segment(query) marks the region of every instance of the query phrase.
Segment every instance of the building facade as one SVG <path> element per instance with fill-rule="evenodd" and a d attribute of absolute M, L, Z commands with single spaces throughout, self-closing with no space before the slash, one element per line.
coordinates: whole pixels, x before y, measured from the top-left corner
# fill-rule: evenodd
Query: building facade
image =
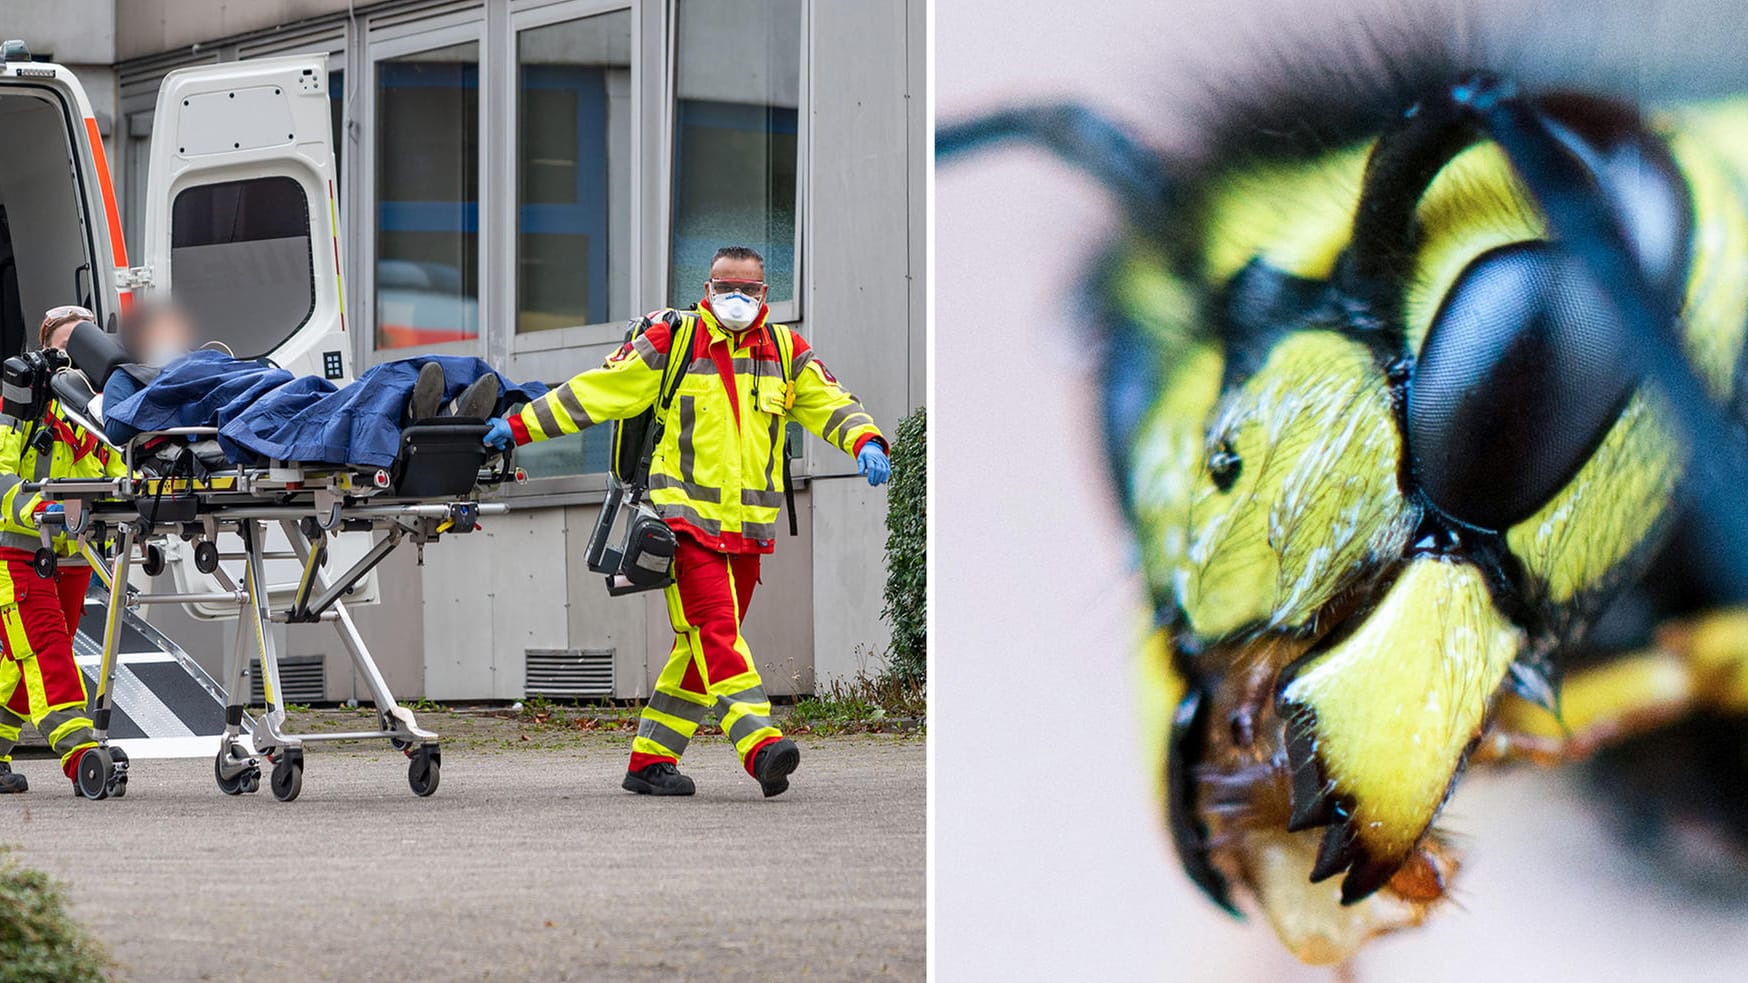
<path fill-rule="evenodd" d="M 155 101 L 163 75 L 181 66 L 294 54 L 326 54 L 338 166 L 346 315 L 357 368 L 421 351 L 481 356 L 512 378 L 555 382 L 600 363 L 622 340 L 626 319 L 647 309 L 695 302 L 717 245 L 750 244 L 767 256 L 773 315 L 803 332 L 888 431 L 924 399 L 927 132 L 925 0 L 453 0 L 348 4 L 342 0 L 70 0 L 19 0 L 0 32 L 78 71 L 103 127 L 131 254 L 137 256 Z M 393 556 L 376 579 L 382 603 L 357 609 L 359 624 L 395 692 L 441 700 L 519 699 L 529 695 L 647 695 L 672 639 L 660 594 L 612 598 L 582 560 L 606 484 L 608 433 L 603 427 L 523 451 L 529 482 L 501 494 L 514 510 L 475 533 Z M 794 440 L 798 537 L 781 536 L 745 628 L 773 694 L 809 693 L 827 679 L 877 667 L 888 636 L 881 618 L 885 495 L 856 476 L 854 461 L 810 435 Z M 345 655 L 325 626 L 282 626 L 289 700 L 345 700 L 359 692 Z M 226 626 L 156 609 L 151 619 L 214 671 L 231 634 Z"/>

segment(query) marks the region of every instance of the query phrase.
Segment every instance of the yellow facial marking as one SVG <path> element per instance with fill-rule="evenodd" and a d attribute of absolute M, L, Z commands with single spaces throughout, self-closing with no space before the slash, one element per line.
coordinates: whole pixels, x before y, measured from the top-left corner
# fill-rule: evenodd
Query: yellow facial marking
<path fill-rule="evenodd" d="M 1166 788 L 1166 760 L 1175 712 L 1187 692 L 1187 683 L 1173 665 L 1169 640 L 1165 631 L 1155 629 L 1149 632 L 1141 648 L 1141 657 L 1138 669 L 1142 707 L 1143 747 L 1150 763 L 1149 772 L 1153 778 L 1158 799 L 1165 808 L 1169 800 Z"/>
<path fill-rule="evenodd" d="M 1434 818 L 1466 748 L 1479 734 L 1486 714 L 1524 637 L 1494 606 L 1480 572 L 1470 564 L 1428 556 L 1410 562 L 1377 607 L 1352 634 L 1302 668 L 1282 692 L 1282 701 L 1314 713 L 1315 754 L 1338 793 L 1353 798 L 1352 830 L 1374 859 L 1405 857 Z"/>
<path fill-rule="evenodd" d="M 1124 250 L 1111 279 L 1111 291 L 1115 302 L 1127 318 L 1140 325 L 1158 350 L 1170 358 L 1195 341 L 1198 313 L 1195 292 L 1171 270 L 1167 259 L 1155 245 L 1136 241 Z"/>
<path fill-rule="evenodd" d="M 1207 255 L 1209 283 L 1220 285 L 1257 256 L 1278 270 L 1307 279 L 1327 279 L 1348 239 L 1371 143 L 1366 142 L 1307 161 L 1238 170 L 1217 180 L 1208 190 Z"/>
<path fill-rule="evenodd" d="M 1190 465 L 1202 456 L 1209 420 L 1218 399 L 1223 359 L 1214 345 L 1202 344 L 1184 354 L 1166 378 L 1157 402 L 1143 423 L 1133 445 L 1130 472 L 1132 507 L 1141 543 L 1143 572 L 1156 597 L 1171 591 L 1186 562 L 1191 506 L 1198 483 L 1207 481 L 1207 476 Z"/>
<path fill-rule="evenodd" d="M 1463 151 L 1440 172 L 1423 196 L 1416 212 L 1422 232 L 1422 246 L 1403 304 L 1405 332 L 1409 351 L 1418 351 L 1443 300 L 1464 269 L 1476 257 L 1494 248 L 1517 242 L 1547 238 L 1544 221 L 1497 145 L 1483 142 Z"/>
<path fill-rule="evenodd" d="M 1611 570 L 1643 542 L 1666 512 L 1687 459 L 1657 402 L 1642 392 L 1633 396 L 1599 447 L 1571 481 L 1534 514 L 1506 532 L 1507 545 L 1552 601 L 1563 604 L 1587 589 L 1598 587 Z"/>
<path fill-rule="evenodd" d="M 1748 172 L 1748 102 L 1737 101 L 1681 115 L 1681 128 L 1668 134 L 1668 146 L 1686 178 L 1693 207 L 1692 249 L 1683 312 L 1685 351 L 1715 399 L 1729 395 L 1748 324 L 1742 313 L 1748 306 L 1748 278 L 1741 274 L 1748 261 L 1748 201 L 1743 198 L 1742 175 Z"/>
<path fill-rule="evenodd" d="M 1214 639 L 1247 626 L 1294 627 L 1304 624 L 1364 565 L 1376 557 L 1397 555 L 1411 530 L 1412 515 L 1399 490 L 1396 473 L 1402 451 L 1385 378 L 1363 345 L 1330 332 L 1302 331 L 1284 338 L 1270 353 L 1262 368 L 1227 398 L 1214 423 L 1194 474 L 1184 561 L 1174 580 L 1175 593 L 1197 634 Z M 1228 446 L 1242 462 L 1235 481 L 1223 492 L 1212 479 L 1208 453 Z"/>

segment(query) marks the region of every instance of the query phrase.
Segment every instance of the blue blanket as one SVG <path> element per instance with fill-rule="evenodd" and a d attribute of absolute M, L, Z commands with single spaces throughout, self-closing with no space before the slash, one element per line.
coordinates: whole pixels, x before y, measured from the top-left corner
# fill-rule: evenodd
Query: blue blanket
<path fill-rule="evenodd" d="M 513 383 L 477 358 L 428 354 L 376 365 L 344 389 L 315 376 L 299 377 L 263 362 L 239 360 L 215 352 L 198 351 L 169 365 L 145 388 L 131 394 L 106 392 L 106 404 L 112 395 L 125 397 L 104 408 L 106 431 L 117 425 L 137 431 L 158 430 L 181 426 L 218 426 L 219 442 L 226 456 L 235 463 L 250 464 L 270 460 L 389 467 L 397 456 L 403 413 L 421 365 L 433 361 L 442 367 L 446 382 L 444 402 L 457 397 L 461 390 L 487 373 L 497 374 L 500 384 L 499 415 L 511 404 L 529 401 L 547 392 L 541 383 Z"/>

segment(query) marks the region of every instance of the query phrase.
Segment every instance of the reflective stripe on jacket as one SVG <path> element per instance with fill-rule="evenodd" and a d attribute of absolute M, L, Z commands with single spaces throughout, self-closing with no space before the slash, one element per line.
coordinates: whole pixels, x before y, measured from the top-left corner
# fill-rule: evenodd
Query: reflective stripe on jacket
<path fill-rule="evenodd" d="M 51 401 L 41 423 L 22 423 L 10 416 L 0 415 L 0 546 L 34 552 L 40 545 L 36 516 L 48 503 L 38 494 L 25 492 L 23 484 L 50 478 L 115 477 L 126 474 L 122 455 L 93 434 L 61 417 L 59 401 Z M 33 436 L 45 427 L 53 436 L 49 457 L 45 461 L 31 444 Z M 69 556 L 75 549 L 65 534 L 55 536 L 53 546 L 58 555 Z M 9 584 L 0 597 L 0 605 L 13 603 Z"/>
<path fill-rule="evenodd" d="M 763 316 L 737 335 L 720 326 L 704 303 L 696 314 L 692 361 L 670 407 L 650 468 L 650 499 L 672 526 L 721 552 L 771 552 L 783 495 L 781 442 L 784 419 L 791 419 L 851 456 L 872 439 L 888 446 L 869 413 L 831 374 L 803 338 L 781 325 L 764 325 Z M 654 404 L 671 352 L 673 312 L 651 314 L 656 324 L 610 356 L 603 366 L 579 374 L 508 419 L 518 444 L 576 432 L 597 423 L 631 417 Z M 793 400 L 789 406 L 774 331 L 792 337 Z"/>

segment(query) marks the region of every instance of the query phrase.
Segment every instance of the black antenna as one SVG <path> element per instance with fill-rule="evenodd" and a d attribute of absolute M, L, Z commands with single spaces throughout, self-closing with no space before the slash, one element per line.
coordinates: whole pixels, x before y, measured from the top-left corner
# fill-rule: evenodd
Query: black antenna
<path fill-rule="evenodd" d="M 1089 174 L 1112 192 L 1122 203 L 1140 213 L 1133 217 L 1142 225 L 1164 218 L 1174 202 L 1174 189 L 1159 154 L 1131 138 L 1124 129 L 1099 112 L 1079 104 L 1067 103 L 1013 108 L 937 127 L 934 149 L 939 162 L 1002 143 L 1032 144 L 1048 150 L 1065 162 Z"/>

